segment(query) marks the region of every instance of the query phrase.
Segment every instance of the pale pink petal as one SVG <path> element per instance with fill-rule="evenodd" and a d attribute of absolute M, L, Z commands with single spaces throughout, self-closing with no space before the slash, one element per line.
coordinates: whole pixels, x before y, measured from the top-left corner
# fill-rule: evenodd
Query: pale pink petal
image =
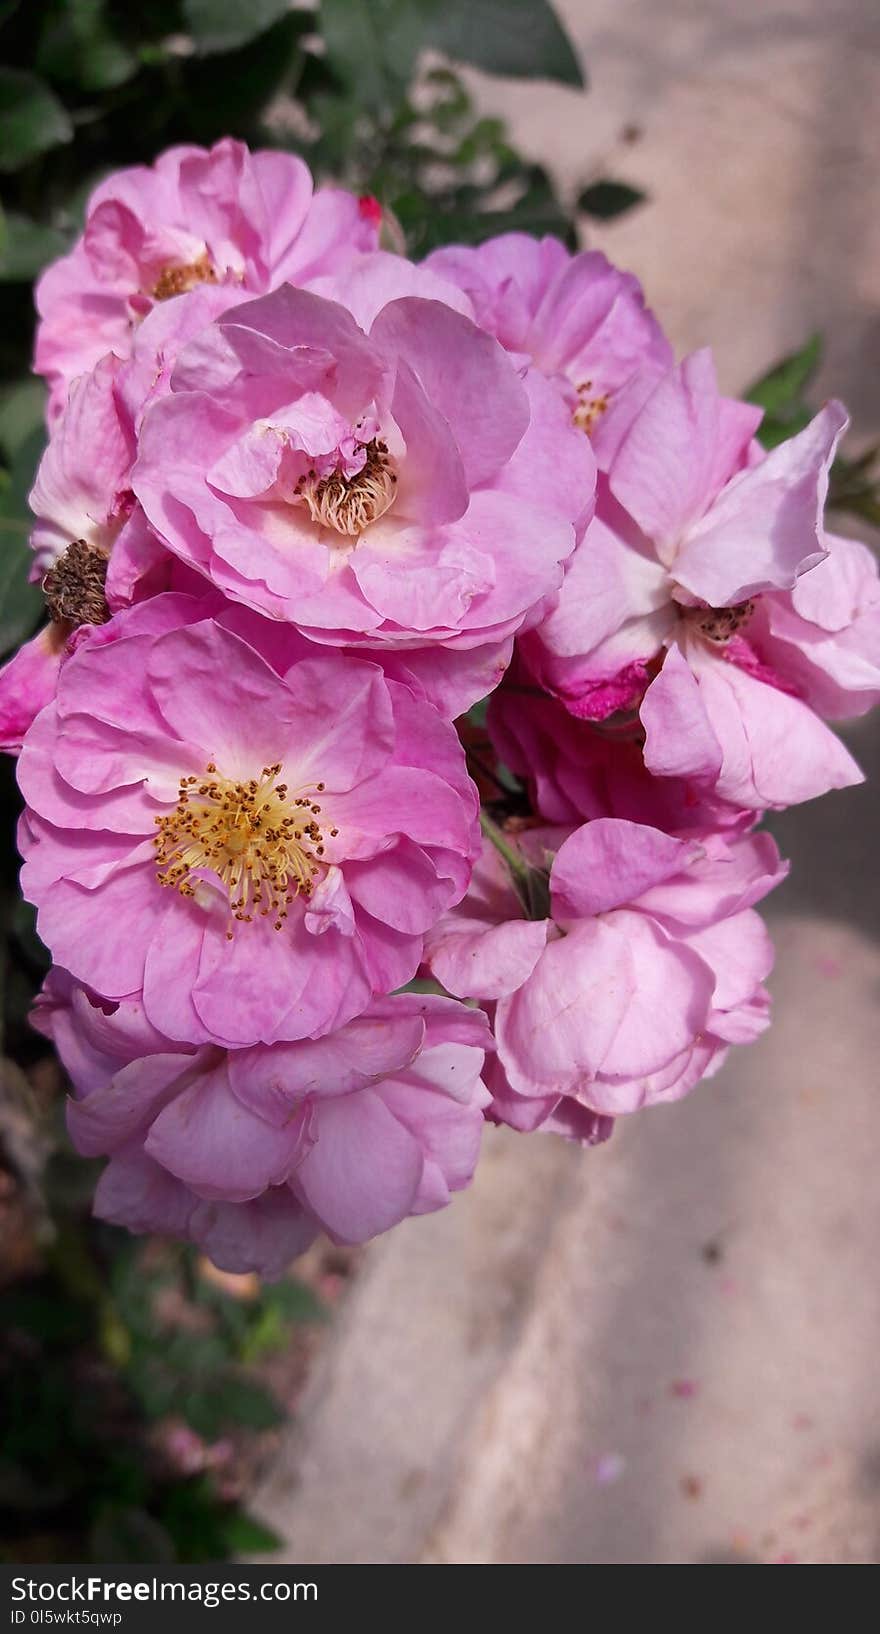
<path fill-rule="evenodd" d="M 322 1101 L 315 1111 L 315 1143 L 291 1178 L 296 1195 L 310 1208 L 333 1239 L 344 1242 L 361 1242 L 389 1228 L 409 1213 L 419 1188 L 424 1160 L 419 1142 L 400 1124 L 373 1090 L 366 1090 L 357 1095 Z"/>
<path fill-rule="evenodd" d="M 675 559 L 676 582 L 712 607 L 731 606 L 765 590 L 793 587 L 798 575 L 821 560 L 824 554 L 821 524 L 831 464 L 838 441 L 849 421 L 840 403 L 830 402 L 803 432 L 772 450 L 762 462 L 734 477 L 704 515 L 690 530 Z"/>
<path fill-rule="evenodd" d="M 0 748 L 14 754 L 21 749 L 24 737 L 41 710 L 54 698 L 67 635 L 59 626 L 50 624 L 22 646 L 0 669 Z"/>
<path fill-rule="evenodd" d="M 447 419 L 460 450 L 469 485 L 489 481 L 511 455 L 528 427 L 528 401 L 513 367 L 497 343 L 465 317 L 439 302 L 407 297 L 389 303 L 378 316 L 371 328 L 371 339 L 390 360 L 402 359 L 411 366 L 432 402 Z"/>
<path fill-rule="evenodd" d="M 801 701 L 749 675 L 736 665 L 708 655 L 690 658 L 700 683 L 701 699 L 724 756 L 716 790 L 724 798 L 741 805 L 758 808 L 787 806 L 863 780 L 863 775 L 844 744 Z"/>
<path fill-rule="evenodd" d="M 279 1129 L 252 1113 L 230 1090 L 225 1066 L 204 1074 L 164 1107 L 153 1122 L 145 1141 L 145 1152 L 202 1197 L 231 1201 L 245 1201 L 286 1180 L 297 1153 L 301 1131 L 295 1120 Z"/>
<path fill-rule="evenodd" d="M 186 1238 L 195 1201 L 188 1189 L 145 1154 L 138 1144 L 115 1155 L 102 1173 L 95 1191 L 93 1209 L 97 1217 L 139 1233 L 156 1233 Z"/>
<path fill-rule="evenodd" d="M 387 999 L 385 1012 L 372 1010 L 323 1038 L 238 1051 L 230 1054 L 228 1066 L 231 1089 L 240 1101 L 267 1122 L 279 1126 L 285 1126 L 308 1095 L 343 1095 L 362 1088 L 364 1084 L 404 1068 L 420 1051 L 426 1034 L 423 1017 L 408 1010 L 408 994 Z M 404 1009 L 395 1013 L 394 1006 L 400 1002 Z"/>
<path fill-rule="evenodd" d="M 722 766 L 722 751 L 707 714 L 700 688 L 692 671 L 677 644 L 669 647 L 659 673 L 647 689 L 640 708 L 640 717 L 645 730 L 644 759 L 646 767 L 654 776 L 692 778 L 700 782 L 716 783 Z"/>
<path fill-rule="evenodd" d="M 184 1053 L 151 1055 L 129 1062 L 118 1071 L 106 1086 L 95 1088 L 81 1099 L 68 1101 L 67 1124 L 70 1135 L 78 1151 L 87 1157 L 112 1152 L 149 1127 L 159 1112 L 175 1095 L 191 1061 Z"/>
<path fill-rule="evenodd" d="M 645 825 L 612 818 L 599 818 L 578 828 L 562 845 L 556 855 L 551 872 L 551 888 L 554 916 L 559 921 L 604 913 L 633 901 L 651 887 L 681 872 L 701 853 L 692 842 L 673 838 Z"/>
<path fill-rule="evenodd" d="M 759 421 L 761 413 L 744 405 L 732 405 L 719 395 L 711 353 L 700 350 L 661 380 L 631 425 L 611 464 L 609 478 L 612 491 L 647 536 L 655 542 L 661 559 L 670 566 L 678 546 L 711 505 L 721 487 L 732 474 Z"/>
<path fill-rule="evenodd" d="M 268 1281 L 280 1279 L 288 1270 L 292 1261 L 307 1249 L 318 1233 L 317 1224 L 295 1200 L 287 1187 L 274 1189 L 248 1202 L 239 1204 L 193 1199 L 195 1204 L 187 1224 L 187 1235 L 200 1246 L 218 1268 L 238 1274 L 255 1272 Z"/>
<path fill-rule="evenodd" d="M 749 1006 L 755 995 L 772 970 L 774 957 L 773 943 L 761 918 L 751 910 L 747 910 L 692 934 L 687 941 L 715 973 L 716 981 L 712 999 L 713 1011 L 733 1012 L 741 1006 Z M 724 1026 L 723 1018 L 713 1015 L 710 1025 L 713 1031 L 735 1043 L 738 1039 L 721 1030 Z"/>
<path fill-rule="evenodd" d="M 635 996 L 635 977 L 628 939 L 623 930 L 604 920 L 585 920 L 569 935 L 548 943 L 531 975 L 516 992 L 498 1001 L 495 1030 L 500 1057 L 513 1088 L 525 1094 L 549 1095 L 587 1093 Z"/>
<path fill-rule="evenodd" d="M 121 419 L 114 394 L 114 383 L 119 364 L 113 355 L 99 363 L 94 372 L 74 382 L 67 407 L 42 459 L 28 500 L 37 520 L 30 540 L 43 572 L 73 541 L 81 539 L 98 548 L 109 551 L 123 513 L 134 450 L 130 431 Z"/>
<path fill-rule="evenodd" d="M 403 256 L 382 251 L 351 257 L 339 269 L 320 278 L 310 280 L 310 286 L 315 292 L 340 302 L 352 312 L 362 329 L 369 332 L 377 316 L 388 303 L 406 296 L 415 296 L 443 303 L 470 318 L 474 316 L 469 299 L 456 285 L 439 276 L 426 265 L 415 265 Z"/>
<path fill-rule="evenodd" d="M 426 939 L 426 962 L 437 979 L 448 992 L 460 997 L 494 999 L 515 992 L 531 974 L 546 944 L 551 922 L 512 918 L 507 922 L 495 925 L 463 914 L 449 915 Z M 515 897 L 510 903 L 513 912 L 517 906 Z"/>

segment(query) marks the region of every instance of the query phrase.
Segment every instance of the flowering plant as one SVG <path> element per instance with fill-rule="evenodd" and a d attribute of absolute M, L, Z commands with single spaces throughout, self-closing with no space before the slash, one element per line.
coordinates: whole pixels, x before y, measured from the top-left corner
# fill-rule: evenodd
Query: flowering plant
<path fill-rule="evenodd" d="M 635 279 L 596 254 L 515 233 L 435 252 L 418 264 L 380 247 L 381 209 L 340 189 L 314 190 L 303 161 L 225 140 L 110 176 L 92 197 L 82 238 L 38 285 L 37 366 L 50 381 L 50 440 L 32 492 L 34 568 L 51 620 L 0 675 L 0 737 L 20 757 L 22 884 L 54 963 L 33 1019 L 53 1040 L 73 1082 L 69 1130 L 81 1152 L 109 1156 L 95 1206 L 106 1219 L 199 1242 L 221 1267 L 276 1275 L 319 1229 L 348 1244 L 442 1205 L 472 1177 L 485 1120 L 593 1145 L 610 1137 L 615 1119 L 686 1093 L 768 1025 L 772 948 L 755 906 L 786 873 L 760 816 L 860 780 L 860 769 L 827 723 L 861 713 L 880 698 L 880 587 L 871 553 L 824 526 L 829 470 L 847 416 L 835 402 L 768 453 L 757 440 L 761 410 L 720 394 L 707 352 L 677 362 Z"/>

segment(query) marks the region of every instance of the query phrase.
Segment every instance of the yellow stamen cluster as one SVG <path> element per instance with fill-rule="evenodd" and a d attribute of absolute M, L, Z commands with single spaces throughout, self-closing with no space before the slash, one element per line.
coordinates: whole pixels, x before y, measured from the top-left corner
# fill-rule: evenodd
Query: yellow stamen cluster
<path fill-rule="evenodd" d="M 356 537 L 389 509 L 395 499 L 397 476 L 392 467 L 386 442 L 374 439 L 363 445 L 366 457 L 363 469 L 349 479 L 337 471 L 320 480 L 312 470 L 296 486 L 296 492 L 306 505 L 313 521 L 349 537 Z"/>
<path fill-rule="evenodd" d="M 159 302 L 189 291 L 202 282 L 216 282 L 216 273 L 206 251 L 194 262 L 187 265 L 169 266 L 163 270 L 151 291 L 153 298 Z"/>
<path fill-rule="evenodd" d="M 245 782 L 226 779 L 211 762 L 204 777 L 188 776 L 180 780 L 177 803 L 172 813 L 156 818 L 156 859 L 158 883 L 190 898 L 196 895 L 198 881 L 192 877 L 201 870 L 210 870 L 227 888 L 231 916 L 242 924 L 271 915 L 275 929 L 279 931 L 296 896 L 310 897 L 322 866 L 324 839 L 318 820 L 322 808 L 313 799 L 325 786 L 319 782 L 312 791 L 292 793 L 280 779 L 281 763 L 263 767 L 260 778 Z"/>
<path fill-rule="evenodd" d="M 588 380 L 581 383 L 577 388 L 578 402 L 572 417 L 574 425 L 588 435 L 592 433 L 596 423 L 609 406 L 609 397 L 607 393 L 594 394 L 592 381 Z"/>

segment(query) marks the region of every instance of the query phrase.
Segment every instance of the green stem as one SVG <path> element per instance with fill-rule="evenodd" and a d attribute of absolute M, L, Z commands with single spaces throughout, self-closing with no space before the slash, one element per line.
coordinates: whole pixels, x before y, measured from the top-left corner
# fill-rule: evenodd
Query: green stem
<path fill-rule="evenodd" d="M 529 872 L 528 865 L 513 847 L 509 844 L 500 828 L 481 806 L 480 821 L 483 834 L 487 837 L 502 857 L 516 880 L 526 883 Z"/>
<path fill-rule="evenodd" d="M 104 1283 L 102 1275 L 91 1256 L 84 1232 L 68 1221 L 60 1226 L 57 1237 L 47 1256 L 50 1265 L 65 1291 L 74 1299 L 92 1306 L 95 1316 L 98 1345 L 104 1357 L 116 1368 L 126 1367 L 131 1355 L 131 1335 Z"/>

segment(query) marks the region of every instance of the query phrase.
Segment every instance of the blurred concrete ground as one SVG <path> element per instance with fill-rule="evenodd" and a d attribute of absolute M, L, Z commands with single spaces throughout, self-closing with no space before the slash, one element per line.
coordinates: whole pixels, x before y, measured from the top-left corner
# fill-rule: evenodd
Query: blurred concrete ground
<path fill-rule="evenodd" d="M 833 796 L 774 822 L 794 873 L 769 912 L 778 945 L 774 1030 L 680 1106 L 640 1116 L 588 1156 L 545 1138 L 490 1131 L 476 1187 L 442 1215 L 409 1224 L 373 1248 L 310 1387 L 302 1417 L 259 1496 L 258 1507 L 289 1540 L 286 1558 L 300 1562 L 863 1563 L 880 1561 L 880 1285 L 878 1279 L 880 1112 L 880 920 L 876 863 L 880 734 L 869 724 L 847 734 L 874 780 L 873 787 Z M 880 17 L 874 0 L 664 0 L 560 0 L 591 73 L 587 99 L 554 88 L 479 82 L 481 101 L 508 116 L 521 145 L 549 160 L 571 188 L 600 170 L 647 189 L 652 202 L 590 237 L 640 276 L 680 351 L 712 341 L 725 387 L 736 390 L 817 326 L 828 338 L 823 385 L 849 400 L 862 442 L 880 433 Z"/>

